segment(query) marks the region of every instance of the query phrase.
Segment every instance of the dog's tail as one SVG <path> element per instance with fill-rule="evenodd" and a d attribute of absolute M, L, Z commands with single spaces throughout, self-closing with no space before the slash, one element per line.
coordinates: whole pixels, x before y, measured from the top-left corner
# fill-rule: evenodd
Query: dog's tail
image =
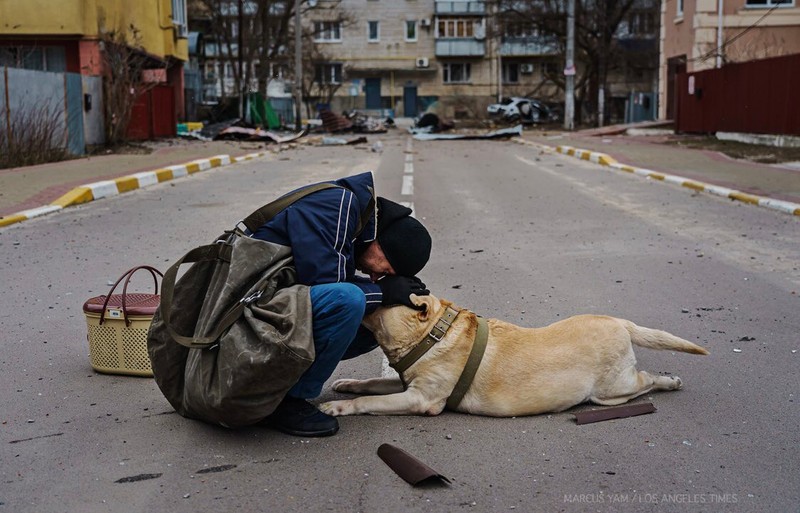
<path fill-rule="evenodd" d="M 710 354 L 707 350 L 693 343 L 664 331 L 639 326 L 632 322 L 623 319 L 623 322 L 631 337 L 631 341 L 638 346 L 660 350 L 673 350 L 693 354 L 706 355 Z"/>

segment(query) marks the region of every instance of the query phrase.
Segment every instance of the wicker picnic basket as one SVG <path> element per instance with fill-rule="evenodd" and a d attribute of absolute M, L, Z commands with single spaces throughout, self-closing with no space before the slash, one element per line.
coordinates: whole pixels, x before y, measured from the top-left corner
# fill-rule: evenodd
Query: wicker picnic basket
<path fill-rule="evenodd" d="M 97 371 L 104 373 L 143 376 L 153 376 L 147 349 L 147 334 L 153 317 L 159 305 L 158 284 L 157 275 L 163 277 L 162 273 L 150 266 L 139 266 L 129 270 L 118 279 L 108 294 L 91 298 L 84 303 L 83 310 L 86 317 L 91 366 Z M 155 290 L 153 294 L 143 293 L 128 293 L 128 285 L 134 273 L 141 269 L 149 271 L 153 278 Z M 113 294 L 114 290 L 124 280 L 122 294 Z"/>

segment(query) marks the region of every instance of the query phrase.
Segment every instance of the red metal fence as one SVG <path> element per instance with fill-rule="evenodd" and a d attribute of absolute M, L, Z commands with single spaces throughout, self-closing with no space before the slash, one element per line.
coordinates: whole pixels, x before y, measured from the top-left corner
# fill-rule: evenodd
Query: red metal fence
<path fill-rule="evenodd" d="M 676 131 L 697 133 L 732 132 L 795 135 L 800 135 L 800 54 L 727 65 L 720 68 L 698 72 L 680 73 L 676 76 Z"/>

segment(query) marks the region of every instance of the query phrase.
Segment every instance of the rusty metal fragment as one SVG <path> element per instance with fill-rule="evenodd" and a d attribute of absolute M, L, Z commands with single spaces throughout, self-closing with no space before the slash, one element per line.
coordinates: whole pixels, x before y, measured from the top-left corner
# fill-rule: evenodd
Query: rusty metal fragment
<path fill-rule="evenodd" d="M 636 404 L 631 404 L 615 407 L 596 410 L 584 411 L 575 413 L 576 421 L 578 425 L 591 423 L 620 418 L 635 416 L 654 412 L 657 410 L 652 403 L 638 403 Z"/>
<path fill-rule="evenodd" d="M 321 110 L 319 115 L 322 121 L 325 131 L 333 133 L 353 129 L 353 123 L 345 117 L 328 110 Z"/>
<path fill-rule="evenodd" d="M 399 448 L 385 443 L 380 446 L 377 451 L 378 456 L 396 473 L 404 480 L 412 485 L 417 485 L 427 481 L 439 480 L 450 485 L 450 480 L 437 472 L 418 459 Z"/>

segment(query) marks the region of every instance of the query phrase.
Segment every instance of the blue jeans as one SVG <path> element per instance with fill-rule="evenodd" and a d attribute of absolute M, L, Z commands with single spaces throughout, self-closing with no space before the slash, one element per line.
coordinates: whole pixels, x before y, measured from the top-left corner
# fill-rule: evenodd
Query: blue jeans
<path fill-rule="evenodd" d="M 352 358 L 378 347 L 374 335 L 360 324 L 365 312 L 366 300 L 363 291 L 358 287 L 350 283 L 334 283 L 310 286 L 313 322 L 313 333 L 315 349 L 315 360 L 287 394 L 291 396 L 304 399 L 314 398 L 319 395 L 326 380 L 331 376 L 340 360 Z"/>

